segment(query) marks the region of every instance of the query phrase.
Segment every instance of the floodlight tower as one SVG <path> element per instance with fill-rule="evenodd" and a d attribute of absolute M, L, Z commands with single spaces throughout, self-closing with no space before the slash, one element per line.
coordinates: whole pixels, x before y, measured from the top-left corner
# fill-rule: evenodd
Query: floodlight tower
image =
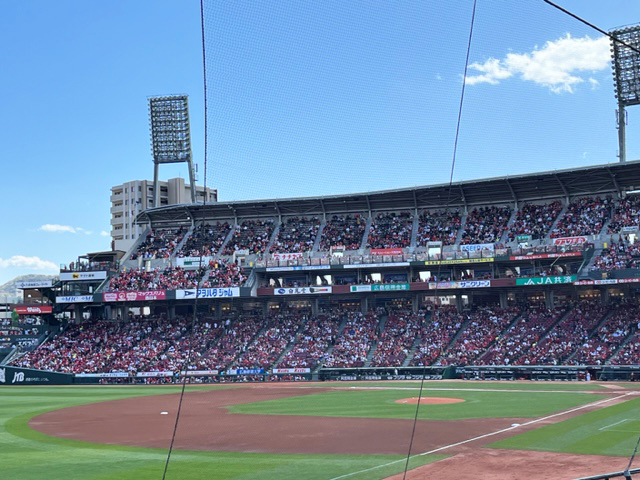
<path fill-rule="evenodd" d="M 148 98 L 152 153 L 154 165 L 154 207 L 159 206 L 158 169 L 160 164 L 179 163 L 186 162 L 188 166 L 192 204 L 196 202 L 195 189 L 195 177 L 193 168 L 188 105 L 188 95 L 173 95 L 171 96 L 160 96 Z"/>
<path fill-rule="evenodd" d="M 624 162 L 626 158 L 626 147 L 625 134 L 626 116 L 625 107 L 640 104 L 640 25 L 635 25 L 610 31 L 610 34 L 617 40 L 612 40 L 612 66 L 617 100 L 618 104 L 617 117 L 620 162 Z"/>

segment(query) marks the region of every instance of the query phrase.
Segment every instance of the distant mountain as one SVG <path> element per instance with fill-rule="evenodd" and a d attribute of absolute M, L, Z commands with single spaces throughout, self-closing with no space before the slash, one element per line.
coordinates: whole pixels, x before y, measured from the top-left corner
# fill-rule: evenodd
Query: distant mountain
<path fill-rule="evenodd" d="M 19 282 L 28 282 L 49 280 L 53 280 L 57 278 L 57 275 L 46 275 L 31 274 L 27 275 L 23 275 L 16 277 L 13 279 L 0 286 L 0 303 L 18 303 L 22 301 L 22 290 L 17 288 L 16 285 Z"/>

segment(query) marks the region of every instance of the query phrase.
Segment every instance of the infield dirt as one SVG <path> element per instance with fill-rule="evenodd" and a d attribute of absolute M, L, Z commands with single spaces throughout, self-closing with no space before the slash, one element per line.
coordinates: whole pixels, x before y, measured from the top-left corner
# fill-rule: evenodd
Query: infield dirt
<path fill-rule="evenodd" d="M 174 448 L 190 450 L 277 453 L 359 454 L 407 454 L 414 420 L 283 415 L 229 414 L 226 406 L 332 391 L 339 386 L 306 388 L 299 384 L 254 384 L 228 389 L 199 392 L 189 392 L 185 395 Z M 622 458 L 491 449 L 481 447 L 491 442 L 600 407 L 586 406 L 583 410 L 555 416 L 532 425 L 500 433 L 496 432 L 530 420 L 518 418 L 473 419 L 440 421 L 419 419 L 411 450 L 413 454 L 437 450 L 453 457 L 410 471 L 407 479 L 453 478 L 458 479 L 528 479 L 569 478 L 624 469 Z M 47 435 L 98 443 L 160 448 L 169 448 L 180 397 L 177 393 L 124 399 L 67 408 L 46 413 L 30 419 L 30 427 Z M 612 400 L 607 406 L 623 401 L 619 391 L 609 390 Z"/>

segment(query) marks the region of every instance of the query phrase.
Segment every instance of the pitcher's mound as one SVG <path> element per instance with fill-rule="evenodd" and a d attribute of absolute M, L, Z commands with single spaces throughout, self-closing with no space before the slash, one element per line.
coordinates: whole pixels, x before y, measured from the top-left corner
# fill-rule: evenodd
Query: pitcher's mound
<path fill-rule="evenodd" d="M 460 403 L 466 400 L 458 398 L 438 397 L 410 397 L 412 398 L 407 398 L 396 400 L 395 399 L 395 403 L 402 404 L 412 404 L 414 405 L 418 403 L 418 401 L 422 404 L 434 405 L 449 404 Z"/>

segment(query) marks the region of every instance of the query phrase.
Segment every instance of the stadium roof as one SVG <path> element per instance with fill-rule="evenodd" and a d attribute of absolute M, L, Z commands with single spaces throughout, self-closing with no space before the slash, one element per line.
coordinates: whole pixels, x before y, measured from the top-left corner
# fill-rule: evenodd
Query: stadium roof
<path fill-rule="evenodd" d="M 445 184 L 341 195 L 225 202 L 206 204 L 187 204 L 158 207 L 143 211 L 136 217 L 136 223 L 149 223 L 153 225 L 191 223 L 192 218 L 196 221 L 209 220 L 223 220 L 265 217 L 323 215 L 378 211 L 388 211 L 422 209 L 460 208 L 482 205 L 509 204 L 548 199 L 567 198 L 589 195 L 621 194 L 622 192 L 640 189 L 640 160 L 627 162 L 514 176 L 508 176 Z"/>

